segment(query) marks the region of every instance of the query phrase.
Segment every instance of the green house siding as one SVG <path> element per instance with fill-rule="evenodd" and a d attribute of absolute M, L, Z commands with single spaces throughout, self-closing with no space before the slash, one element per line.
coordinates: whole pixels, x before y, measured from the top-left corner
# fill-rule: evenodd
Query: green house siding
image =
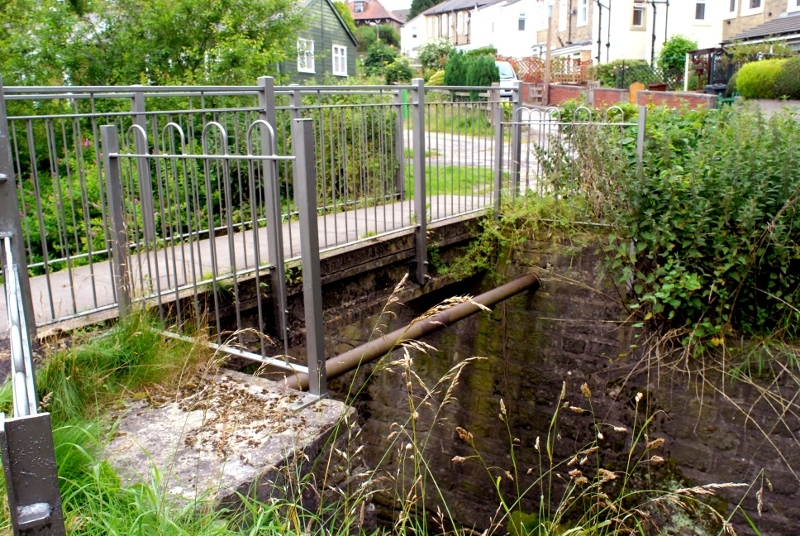
<path fill-rule="evenodd" d="M 325 76 L 333 76 L 333 45 L 347 48 L 347 76 L 354 76 L 356 72 L 356 41 L 343 22 L 329 0 L 311 0 L 302 11 L 306 24 L 305 29 L 300 31 L 297 37 L 301 39 L 313 40 L 314 44 L 314 73 L 298 72 L 298 63 L 296 59 L 287 61 L 281 64 L 281 74 L 288 76 L 288 82 L 302 84 L 311 81 L 318 83 L 322 83 Z"/>

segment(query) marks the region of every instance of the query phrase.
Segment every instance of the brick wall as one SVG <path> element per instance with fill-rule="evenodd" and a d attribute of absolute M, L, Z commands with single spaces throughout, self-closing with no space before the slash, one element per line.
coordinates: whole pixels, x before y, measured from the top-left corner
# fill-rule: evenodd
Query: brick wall
<path fill-rule="evenodd" d="M 560 106 L 563 102 L 574 99 L 580 99 L 585 92 L 585 88 L 580 86 L 564 85 L 552 84 L 550 87 L 549 100 L 548 104 L 552 106 Z"/>
<path fill-rule="evenodd" d="M 714 95 L 709 95 L 700 93 L 684 92 L 669 92 L 639 91 L 637 94 L 637 105 L 644 105 L 666 106 L 672 108 L 688 107 L 693 109 L 702 108 L 715 108 L 717 97 Z"/>
<path fill-rule="evenodd" d="M 629 92 L 623 89 L 603 88 L 597 88 L 593 90 L 593 105 L 597 108 L 606 108 L 623 103 L 627 103 L 629 100 Z"/>

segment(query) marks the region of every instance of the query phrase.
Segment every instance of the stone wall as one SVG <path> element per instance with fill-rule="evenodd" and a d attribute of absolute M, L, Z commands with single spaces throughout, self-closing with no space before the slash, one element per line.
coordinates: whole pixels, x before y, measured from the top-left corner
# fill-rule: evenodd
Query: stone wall
<path fill-rule="evenodd" d="M 708 382 L 652 361 L 631 348 L 635 334 L 624 322 L 629 315 L 621 305 L 622 291 L 603 276 L 601 248 L 590 245 L 581 248 L 557 243 L 530 243 L 508 277 L 535 270 L 544 284 L 538 292 L 521 294 L 485 313 L 470 317 L 423 340 L 437 349 L 428 356 L 413 352 L 413 369 L 438 396 L 432 401 L 398 365 L 386 368 L 386 364 L 403 356 L 401 351 L 394 352 L 378 367 L 365 367 L 354 380 L 353 373 L 333 382 L 333 390 L 342 396 L 374 374 L 355 400 L 363 424 L 366 460 L 406 495 L 411 484 L 408 439 L 396 440 L 413 427 L 427 459 L 429 510 L 435 510 L 440 489 L 455 520 L 482 532 L 495 519 L 499 502 L 492 482 L 499 477 L 501 491 L 513 500 L 517 483 L 525 490 L 540 473 L 542 451 L 534 445 L 558 434 L 554 447 L 557 462 L 569 459 L 594 436 L 593 416 L 563 410 L 557 430 L 549 428 L 564 384 L 567 401 L 573 406 L 589 407 L 579 388 L 585 381 L 591 389 L 593 415 L 606 424 L 599 461 L 602 468 L 624 471 L 631 435 L 615 433 L 610 425 L 632 429 L 654 414 L 647 437 L 667 440 L 656 453 L 667 461 L 644 472 L 650 486 L 689 486 L 725 482 L 756 482 L 742 504 L 764 534 L 786 534 L 800 529 L 800 497 L 797 479 L 789 467 L 800 468 L 800 451 L 797 447 L 800 421 L 790 415 L 781 420 L 756 388 L 741 382 L 723 387 L 707 374 Z M 368 321 L 343 330 L 336 341 L 342 351 L 377 335 Z M 465 366 L 447 404 L 440 404 L 449 384 L 434 386 L 454 366 L 473 355 L 486 358 Z M 381 331 L 396 329 L 428 304 L 410 302 L 397 319 L 388 319 Z M 743 489 L 722 489 L 716 506 L 728 510 L 744 496 Z M 484 463 L 477 462 L 471 449 L 459 436 L 456 426 L 471 432 Z M 521 502 L 525 512 L 539 511 L 538 487 Z M 390 492 L 376 497 L 385 515 L 398 507 Z M 507 410 L 511 436 L 499 418 L 501 398 Z M 743 516 L 733 517 L 738 534 L 750 532 Z M 763 481 L 763 511 L 759 516 L 756 495 Z M 512 437 L 519 440 L 515 445 L 516 474 L 510 456 Z M 674 519 L 661 519 L 662 528 L 679 523 Z M 489 288 L 488 284 L 470 289 L 476 294 Z M 557 495 L 562 488 L 557 477 L 553 486 Z M 762 468 L 765 480 L 755 480 Z M 567 480 L 566 469 L 557 471 Z M 504 471 L 516 476 L 512 482 Z M 641 392 L 641 404 L 634 402 Z"/>

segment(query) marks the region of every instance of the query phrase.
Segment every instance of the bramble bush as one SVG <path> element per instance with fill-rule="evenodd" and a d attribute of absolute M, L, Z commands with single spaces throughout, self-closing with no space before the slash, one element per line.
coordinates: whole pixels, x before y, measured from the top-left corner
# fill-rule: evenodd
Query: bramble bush
<path fill-rule="evenodd" d="M 800 224 L 797 220 L 797 205 L 800 198 L 800 124 L 785 113 L 766 118 L 758 112 L 738 107 L 721 111 L 653 109 L 648 115 L 647 140 L 642 166 L 637 166 L 635 126 L 607 130 L 599 137 L 595 126 L 575 125 L 570 145 L 543 155 L 550 185 L 559 197 L 584 204 L 593 217 L 613 226 L 608 238 L 609 267 L 621 283 L 631 284 L 631 308 L 641 311 L 640 319 L 684 330 L 684 344 L 702 343 L 695 348 L 720 345 L 735 332 L 758 336 L 770 334 L 790 338 L 797 337 L 800 318 Z"/>

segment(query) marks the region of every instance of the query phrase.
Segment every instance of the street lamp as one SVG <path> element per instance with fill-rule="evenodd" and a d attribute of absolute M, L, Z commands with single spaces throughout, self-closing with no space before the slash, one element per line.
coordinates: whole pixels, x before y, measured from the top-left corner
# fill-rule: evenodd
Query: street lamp
<path fill-rule="evenodd" d="M 666 4 L 665 19 L 665 30 L 664 41 L 666 44 L 667 36 L 668 13 L 669 7 L 669 0 L 645 0 L 645 2 L 651 4 L 653 8 L 653 25 L 652 32 L 651 55 L 651 63 L 650 61 L 651 68 L 654 63 L 654 57 L 656 36 L 657 4 Z"/>

